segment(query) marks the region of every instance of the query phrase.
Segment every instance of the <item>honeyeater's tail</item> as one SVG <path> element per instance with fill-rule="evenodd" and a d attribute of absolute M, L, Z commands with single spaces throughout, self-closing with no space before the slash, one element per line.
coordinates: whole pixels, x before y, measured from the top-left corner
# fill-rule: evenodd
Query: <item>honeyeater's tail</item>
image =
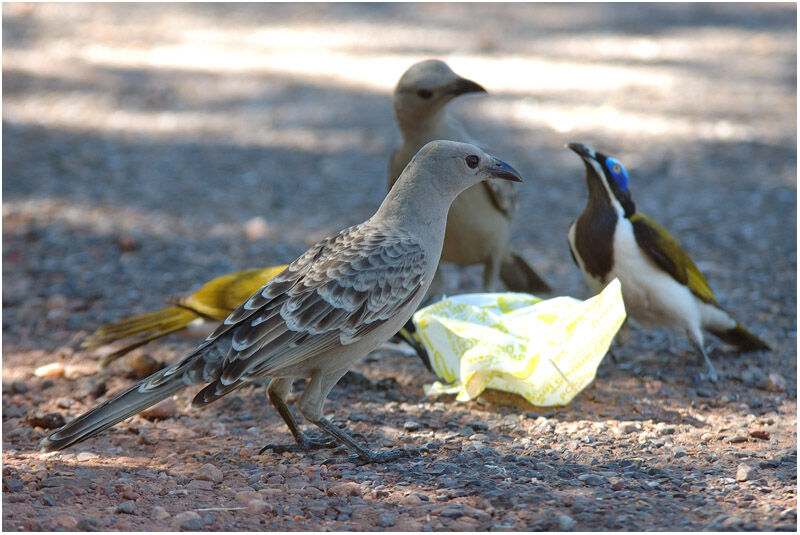
<path fill-rule="evenodd" d="M 725 342 L 738 348 L 743 351 L 771 350 L 771 347 L 765 342 L 749 331 L 741 325 L 737 323 L 735 328 L 724 330 L 708 330 L 713 334 Z"/>

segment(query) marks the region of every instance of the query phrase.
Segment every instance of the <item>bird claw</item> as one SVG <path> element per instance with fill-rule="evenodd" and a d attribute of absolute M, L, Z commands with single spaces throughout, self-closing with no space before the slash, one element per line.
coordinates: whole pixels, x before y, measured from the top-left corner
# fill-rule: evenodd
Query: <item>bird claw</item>
<path fill-rule="evenodd" d="M 352 455 L 347 457 L 357 464 L 360 465 L 371 463 L 381 463 L 394 461 L 401 458 L 419 455 L 419 452 L 413 449 L 406 449 L 401 448 L 392 450 L 374 451 L 358 455 Z"/>
<path fill-rule="evenodd" d="M 370 449 L 368 453 L 360 454 L 353 454 L 349 455 L 343 459 L 334 457 L 323 460 L 321 464 L 338 464 L 344 462 L 350 462 L 357 466 L 361 466 L 372 463 L 379 463 L 390 462 L 405 457 L 410 457 L 421 454 L 417 449 L 395 449 L 394 450 L 374 451 Z"/>
<path fill-rule="evenodd" d="M 337 447 L 339 444 L 333 439 L 329 437 L 311 437 L 305 436 L 303 441 L 293 444 L 270 444 L 266 445 L 259 451 L 259 455 L 269 450 L 276 454 L 280 454 L 286 452 L 305 452 L 313 450 Z"/>

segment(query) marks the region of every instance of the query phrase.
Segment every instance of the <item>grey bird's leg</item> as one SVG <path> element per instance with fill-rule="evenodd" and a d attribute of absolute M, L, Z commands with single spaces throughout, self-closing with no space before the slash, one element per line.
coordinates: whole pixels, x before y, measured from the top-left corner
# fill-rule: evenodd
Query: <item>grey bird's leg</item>
<path fill-rule="evenodd" d="M 295 452 L 334 447 L 338 445 L 336 441 L 330 438 L 316 437 L 310 437 L 304 433 L 300 429 L 294 417 L 286 403 L 285 399 L 289 392 L 292 384 L 292 379 L 286 378 L 274 378 L 270 383 L 268 389 L 268 397 L 288 427 L 297 444 L 286 445 L 270 444 L 263 447 L 258 454 L 263 454 L 266 450 L 271 450 L 275 453 L 280 453 L 288 451 Z"/>
<path fill-rule="evenodd" d="M 483 290 L 487 292 L 495 292 L 499 291 L 501 287 L 500 280 L 500 267 L 502 259 L 502 256 L 494 252 L 493 253 L 484 266 L 483 279 Z"/>
<path fill-rule="evenodd" d="M 375 451 L 356 442 L 353 438 L 333 424 L 323 416 L 322 407 L 329 392 L 346 370 L 339 373 L 331 373 L 323 374 L 316 371 L 312 376 L 304 393 L 299 401 L 299 408 L 304 417 L 316 425 L 334 440 L 355 454 L 358 459 L 366 463 L 391 461 L 402 457 L 411 455 L 413 452 L 403 449 L 399 449 L 384 451 Z"/>

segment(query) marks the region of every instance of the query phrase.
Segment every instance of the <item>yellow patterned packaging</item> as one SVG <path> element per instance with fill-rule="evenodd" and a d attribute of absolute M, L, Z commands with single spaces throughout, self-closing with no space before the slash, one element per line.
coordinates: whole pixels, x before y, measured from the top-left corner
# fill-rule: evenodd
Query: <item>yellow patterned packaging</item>
<path fill-rule="evenodd" d="M 474 399 L 486 388 L 517 393 L 536 406 L 566 405 L 594 379 L 598 367 L 626 316 L 619 281 L 615 279 L 599 295 L 584 301 L 565 296 L 544 300 L 531 295 L 518 293 L 468 294 L 450 297 L 418 311 L 412 318 L 436 373 L 448 384 L 438 382 L 424 387 L 427 395 L 458 393 L 457 400 L 464 401 Z"/>

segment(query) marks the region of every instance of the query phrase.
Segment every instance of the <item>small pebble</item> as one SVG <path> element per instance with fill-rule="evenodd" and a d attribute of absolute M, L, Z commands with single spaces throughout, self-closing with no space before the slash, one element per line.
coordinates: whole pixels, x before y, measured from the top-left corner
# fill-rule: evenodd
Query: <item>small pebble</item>
<path fill-rule="evenodd" d="M 166 419 L 174 416 L 177 412 L 177 402 L 171 397 L 139 413 L 144 418 L 149 420 Z"/>
<path fill-rule="evenodd" d="M 134 503 L 131 499 L 121 503 L 116 507 L 115 512 L 119 513 L 132 514 L 134 513 Z"/>
<path fill-rule="evenodd" d="M 92 517 L 82 517 L 77 523 L 75 527 L 76 530 L 85 532 L 96 531 L 98 530 L 98 523 L 96 519 Z"/>
<path fill-rule="evenodd" d="M 129 359 L 129 364 L 137 378 L 144 378 L 149 376 L 158 371 L 164 367 L 164 363 L 158 361 L 148 354 L 146 353 L 138 353 Z"/>
<path fill-rule="evenodd" d="M 269 503 L 262 500 L 257 499 L 253 499 L 248 502 L 247 506 L 247 510 L 249 514 L 260 515 L 270 511 L 271 507 Z"/>
<path fill-rule="evenodd" d="M 570 531 L 576 526 L 576 522 L 571 516 L 564 514 L 560 514 L 562 515 L 558 515 L 557 520 L 560 531 Z"/>
<path fill-rule="evenodd" d="M 667 435 L 671 435 L 675 434 L 676 430 L 675 426 L 668 425 L 662 422 L 661 422 L 656 425 L 656 430 L 658 434 L 663 436 Z"/>
<path fill-rule="evenodd" d="M 388 512 L 383 512 L 379 517 L 377 522 L 377 526 L 387 528 L 392 527 L 396 523 L 397 515 L 396 513 Z"/>
<path fill-rule="evenodd" d="M 341 497 L 356 496 L 360 496 L 361 492 L 360 485 L 354 482 L 345 482 L 333 486 L 328 488 L 328 493 L 335 496 Z"/>
<path fill-rule="evenodd" d="M 418 422 L 410 421 L 406 421 L 403 426 L 404 430 L 411 432 L 413 432 L 418 431 L 421 427 L 419 423 Z"/>
<path fill-rule="evenodd" d="M 744 463 L 743 463 L 738 466 L 736 474 L 736 481 L 742 482 L 750 480 L 755 478 L 757 472 L 756 468 Z"/>
<path fill-rule="evenodd" d="M 171 516 L 163 507 L 159 506 L 155 506 L 152 510 L 151 514 L 152 514 L 153 518 L 157 520 L 165 520 Z"/>
<path fill-rule="evenodd" d="M 200 516 L 197 512 L 191 511 L 185 511 L 174 516 L 171 522 L 171 526 L 176 529 L 181 529 L 193 531 L 199 530 L 202 526 L 202 521 Z"/>
<path fill-rule="evenodd" d="M 636 423 L 632 422 L 620 422 L 615 429 L 618 435 L 624 435 L 636 432 L 637 431 L 637 427 Z"/>
<path fill-rule="evenodd" d="M 196 475 L 196 479 L 207 481 L 211 481 L 215 483 L 219 483 L 223 481 L 224 475 L 222 471 L 214 465 L 207 463 L 201 467 Z"/>
<path fill-rule="evenodd" d="M 6 490 L 12 492 L 16 492 L 21 491 L 24 487 L 22 480 L 5 478 L 3 480 L 3 485 Z"/>
<path fill-rule="evenodd" d="M 731 516 L 724 519 L 721 524 L 725 530 L 732 530 L 741 527 L 745 523 L 743 519 L 735 516 Z"/>
<path fill-rule="evenodd" d="M 214 488 L 214 482 L 209 480 L 193 479 L 186 485 L 188 489 L 192 489 L 211 490 Z"/>
<path fill-rule="evenodd" d="M 248 502 L 252 500 L 257 500 L 260 496 L 258 492 L 251 490 L 243 490 L 245 491 L 240 491 L 235 494 L 235 500 L 239 501 Z"/>
<path fill-rule="evenodd" d="M 766 390 L 770 392 L 785 392 L 787 385 L 787 383 L 783 376 L 777 373 L 773 372 L 768 374 L 766 381 Z"/>
<path fill-rule="evenodd" d="M 65 367 L 63 363 L 59 362 L 55 362 L 40 367 L 35 370 L 34 375 L 38 377 L 49 378 L 51 379 L 64 377 L 65 373 Z"/>
<path fill-rule="evenodd" d="M 263 216 L 256 216 L 247 221 L 244 225 L 243 229 L 247 240 L 251 241 L 260 240 L 266 237 L 270 234 L 270 225 Z"/>
<path fill-rule="evenodd" d="M 458 508 L 446 508 L 440 512 L 440 516 L 447 518 L 458 518 L 464 515 L 464 511 Z"/>
<path fill-rule="evenodd" d="M 581 474 L 576 478 L 580 481 L 592 486 L 598 486 L 602 485 L 608 481 L 604 478 L 594 474 Z"/>
<path fill-rule="evenodd" d="M 96 399 L 108 392 L 108 386 L 105 381 L 100 381 L 93 383 L 89 391 L 89 395 Z"/>
<path fill-rule="evenodd" d="M 64 516 L 60 515 L 57 518 L 57 522 L 60 528 L 64 528 L 65 531 L 72 531 L 76 530 L 78 523 L 74 517 L 67 515 Z"/>
<path fill-rule="evenodd" d="M 421 503 L 421 499 L 415 494 L 404 496 L 399 499 L 399 504 L 406 506 L 413 506 L 417 505 Z"/>

